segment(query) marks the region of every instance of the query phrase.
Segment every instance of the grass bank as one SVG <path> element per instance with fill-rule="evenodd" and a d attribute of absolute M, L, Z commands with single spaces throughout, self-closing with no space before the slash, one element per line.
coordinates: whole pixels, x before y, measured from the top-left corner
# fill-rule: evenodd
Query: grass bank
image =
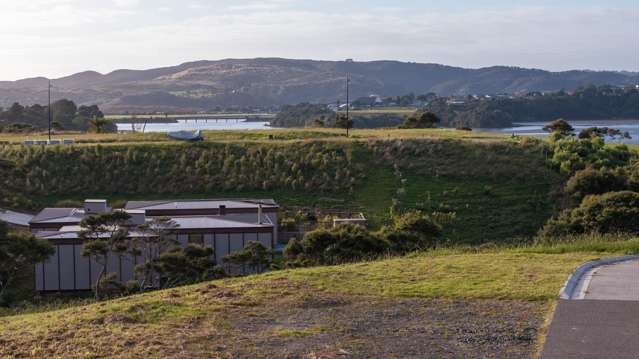
<path fill-rule="evenodd" d="M 639 240 L 612 243 L 600 242 L 593 252 L 593 243 L 586 247 L 566 246 L 561 252 L 549 247 L 482 250 L 452 249 L 364 263 L 282 271 L 242 278 L 217 281 L 58 310 L 0 318 L 0 356 L 94 357 L 113 356 L 142 357 L 283 357 L 345 353 L 357 357 L 382 353 L 401 357 L 410 356 L 413 349 L 436 356 L 448 355 L 474 357 L 489 354 L 497 357 L 528 356 L 534 352 L 545 318 L 551 310 L 560 288 L 571 271 L 583 262 L 606 256 L 639 251 Z"/>

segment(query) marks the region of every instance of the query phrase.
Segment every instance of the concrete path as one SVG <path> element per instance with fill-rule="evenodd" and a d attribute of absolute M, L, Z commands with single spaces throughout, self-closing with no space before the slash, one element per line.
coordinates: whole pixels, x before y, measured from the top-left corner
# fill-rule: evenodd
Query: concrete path
<path fill-rule="evenodd" d="M 542 355 L 542 359 L 577 358 L 639 358 L 639 259 L 595 268 L 582 277 L 577 287 L 578 292 L 572 296 L 573 300 L 560 300 L 553 318 Z"/>

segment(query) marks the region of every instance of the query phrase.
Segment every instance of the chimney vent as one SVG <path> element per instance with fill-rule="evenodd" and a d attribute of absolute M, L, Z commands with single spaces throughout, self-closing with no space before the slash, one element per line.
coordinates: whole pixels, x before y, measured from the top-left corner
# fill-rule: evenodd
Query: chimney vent
<path fill-rule="evenodd" d="M 219 208 L 219 215 L 224 216 L 222 215 L 226 215 L 226 206 L 224 205 L 220 205 Z"/>
<path fill-rule="evenodd" d="M 86 199 L 84 203 L 84 209 L 86 214 L 89 215 L 100 214 L 109 212 L 109 208 L 107 206 L 107 201 L 102 199 Z"/>
<path fill-rule="evenodd" d="M 260 204 L 258 204 L 257 222 L 257 224 L 262 224 L 262 205 Z"/>

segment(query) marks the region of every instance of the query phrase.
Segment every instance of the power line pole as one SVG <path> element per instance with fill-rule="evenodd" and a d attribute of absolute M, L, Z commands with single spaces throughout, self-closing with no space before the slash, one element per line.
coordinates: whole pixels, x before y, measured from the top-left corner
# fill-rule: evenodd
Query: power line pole
<path fill-rule="evenodd" d="M 350 89 L 350 75 L 351 74 L 347 73 L 346 82 L 346 132 L 347 138 L 349 135 L 349 122 L 350 118 L 349 116 L 350 100 L 349 95 L 350 97 L 349 87 Z"/>
<path fill-rule="evenodd" d="M 48 138 L 50 142 L 51 140 L 51 127 L 52 123 L 51 108 L 51 89 L 52 87 L 51 82 L 49 79 L 48 88 Z"/>

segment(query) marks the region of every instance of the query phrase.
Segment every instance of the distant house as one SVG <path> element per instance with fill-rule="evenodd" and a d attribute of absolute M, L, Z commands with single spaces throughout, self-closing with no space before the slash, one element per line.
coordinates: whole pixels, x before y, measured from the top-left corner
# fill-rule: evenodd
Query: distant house
<path fill-rule="evenodd" d="M 170 217 L 177 225 L 171 236 L 184 247 L 191 242 L 211 247 L 214 253 L 211 259 L 223 266 L 223 257 L 227 254 L 240 250 L 250 241 L 258 241 L 268 248 L 275 249 L 277 242 L 277 229 L 279 206 L 272 200 L 239 199 L 235 200 L 219 199 L 206 200 L 150 201 L 129 201 L 123 210 L 131 215 L 129 237 L 136 238 L 147 235 L 136 230 L 138 226 L 156 217 Z M 92 259 L 81 255 L 83 242 L 80 236 L 82 219 L 88 216 L 113 211 L 108 206 L 106 200 L 86 200 L 83 208 L 46 208 L 31 219 L 28 224 L 31 231 L 38 237 L 49 241 L 55 246 L 55 253 L 46 261 L 35 266 L 34 286 L 36 290 L 46 292 L 73 291 L 89 290 L 96 282 L 99 270 L 98 264 Z M 115 273 L 119 281 L 126 282 L 135 278 L 135 266 L 144 260 L 143 256 L 113 255 L 108 262 L 108 273 Z"/>

